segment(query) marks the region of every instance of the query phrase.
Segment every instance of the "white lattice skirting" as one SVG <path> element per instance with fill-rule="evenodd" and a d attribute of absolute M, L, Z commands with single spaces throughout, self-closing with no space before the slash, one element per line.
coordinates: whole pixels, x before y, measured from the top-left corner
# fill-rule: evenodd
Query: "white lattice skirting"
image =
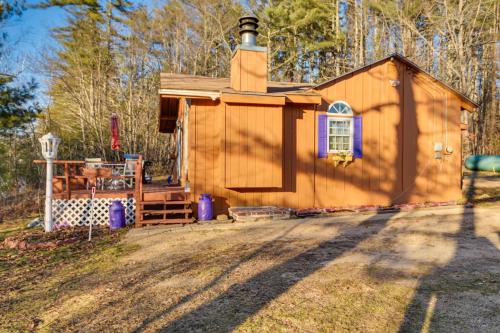
<path fill-rule="evenodd" d="M 103 199 L 99 198 L 92 201 L 91 199 L 69 199 L 71 200 L 61 199 L 53 200 L 52 205 L 52 210 L 54 225 L 56 226 L 61 225 L 82 226 L 89 225 L 91 218 L 91 210 L 92 212 L 92 225 L 109 225 L 109 208 L 112 201 L 117 200 L 121 201 L 125 208 L 125 212 L 126 224 L 133 224 L 135 221 L 135 199 Z"/>

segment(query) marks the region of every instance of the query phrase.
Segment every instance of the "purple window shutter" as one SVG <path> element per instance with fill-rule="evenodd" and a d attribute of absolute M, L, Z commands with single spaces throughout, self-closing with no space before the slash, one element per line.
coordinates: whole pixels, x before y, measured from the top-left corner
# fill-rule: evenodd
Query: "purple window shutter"
<path fill-rule="evenodd" d="M 353 119 L 354 123 L 353 144 L 353 154 L 355 158 L 362 158 L 362 117 L 360 116 L 354 116 Z"/>
<path fill-rule="evenodd" d="M 327 142 L 327 115 L 319 115 L 318 120 L 318 157 L 320 158 L 324 158 L 328 157 Z"/>

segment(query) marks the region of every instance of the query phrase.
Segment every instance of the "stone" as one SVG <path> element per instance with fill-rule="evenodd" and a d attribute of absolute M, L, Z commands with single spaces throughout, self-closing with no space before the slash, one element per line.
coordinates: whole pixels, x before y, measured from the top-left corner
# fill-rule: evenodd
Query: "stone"
<path fill-rule="evenodd" d="M 32 228 L 39 227 L 43 225 L 43 220 L 38 217 L 34 219 L 29 223 L 28 222 L 27 228 L 31 229 Z"/>
<path fill-rule="evenodd" d="M 219 221 L 225 221 L 229 220 L 229 217 L 225 214 L 221 214 L 217 215 L 216 219 Z"/>

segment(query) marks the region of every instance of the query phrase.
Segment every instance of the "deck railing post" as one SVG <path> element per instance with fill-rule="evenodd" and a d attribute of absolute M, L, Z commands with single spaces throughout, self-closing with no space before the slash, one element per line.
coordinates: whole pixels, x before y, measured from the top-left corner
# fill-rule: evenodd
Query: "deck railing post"
<path fill-rule="evenodd" d="M 64 171 L 66 186 L 66 196 L 68 200 L 71 199 L 71 187 L 70 172 L 70 168 L 68 163 L 66 161 L 64 164 Z"/>
<path fill-rule="evenodd" d="M 135 206 L 136 226 L 141 226 L 141 212 L 142 206 L 141 208 L 142 198 L 142 165 L 143 159 L 142 155 L 139 155 L 139 157 L 136 163 L 135 172 L 135 185 L 134 192 L 135 202 Z"/>

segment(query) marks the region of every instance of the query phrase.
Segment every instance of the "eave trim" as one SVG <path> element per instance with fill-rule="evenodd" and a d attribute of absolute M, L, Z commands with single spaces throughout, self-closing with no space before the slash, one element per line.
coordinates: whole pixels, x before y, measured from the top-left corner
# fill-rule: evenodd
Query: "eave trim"
<path fill-rule="evenodd" d="M 285 105 L 285 96 L 281 96 L 256 94 L 236 94 L 224 93 L 221 97 L 221 101 L 226 103 L 245 104 L 250 104 L 271 105 Z"/>
<path fill-rule="evenodd" d="M 210 98 L 215 101 L 215 100 L 219 99 L 221 95 L 220 92 L 208 91 L 187 90 L 171 89 L 159 89 L 158 92 L 161 95 L 177 95 L 181 96 L 202 97 L 206 97 Z"/>

